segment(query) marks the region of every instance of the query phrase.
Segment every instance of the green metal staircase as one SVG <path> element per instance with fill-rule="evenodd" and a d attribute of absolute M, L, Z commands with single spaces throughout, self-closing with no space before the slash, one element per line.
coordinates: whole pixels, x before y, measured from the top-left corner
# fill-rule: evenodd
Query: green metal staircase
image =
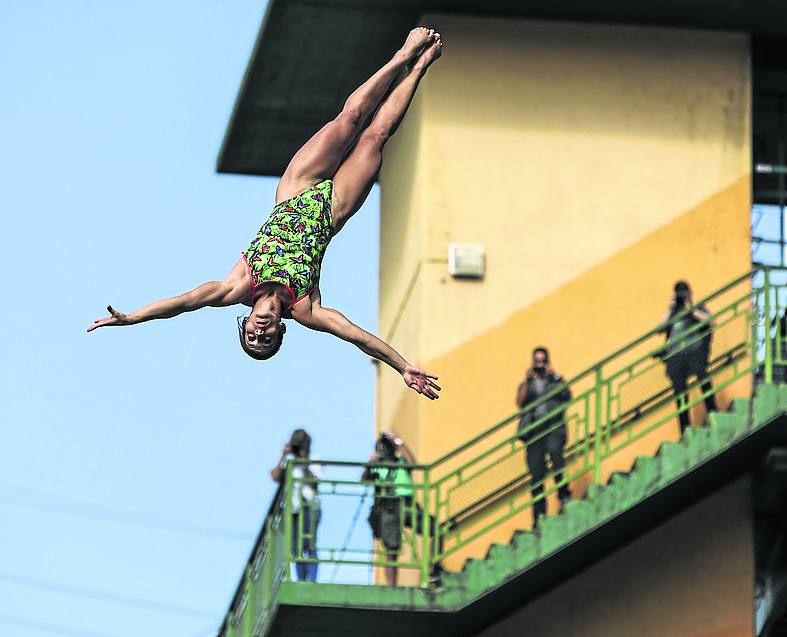
<path fill-rule="evenodd" d="M 787 440 L 787 388 L 780 374 L 787 367 L 782 320 L 787 287 L 774 281 L 776 273 L 766 269 L 749 272 L 708 297 L 714 322 L 713 393 L 729 389 L 737 394 L 726 411 L 710 413 L 704 425 L 688 429 L 678 442 L 672 441 L 677 411 L 701 403 L 705 395 L 694 384 L 681 408 L 664 391 L 660 360 L 653 358 L 664 342 L 652 331 L 569 381 L 575 395 L 564 414 L 571 432 L 572 460 L 565 473 L 565 481 L 591 480 L 581 497 L 567 503 L 561 514 L 544 517 L 537 531 L 514 530 L 508 543 L 491 543 L 484 559 L 467 559 L 460 571 L 445 572 L 438 587 L 426 585 L 431 565 L 463 550 L 532 509 L 529 476 L 513 476 L 502 491 L 486 479 L 513 458 L 522 456 L 516 414 L 431 465 L 414 467 L 417 503 L 437 521 L 432 529 L 427 522 L 420 537 L 409 537 L 411 556 L 397 564 L 421 572 L 421 586 L 400 587 L 298 582 L 290 580 L 290 564 L 298 560 L 302 529 L 291 529 L 290 493 L 295 481 L 289 466 L 284 486 L 267 519 L 219 635 L 223 637 L 281 635 L 399 635 L 406 630 L 409 636 L 474 635 L 493 619 L 513 610 L 660 523 L 749 468 L 770 445 Z M 343 550 L 321 546 L 319 562 L 382 566 L 389 564 L 378 549 L 348 558 Z M 319 490 L 326 496 L 357 498 L 371 486 L 349 478 L 320 479 Z M 605 470 L 625 450 L 649 436 L 659 436 L 665 432 L 654 455 L 640 455 L 628 466 Z M 336 469 L 359 470 L 361 463 L 323 463 Z M 553 485 L 546 487 L 544 497 L 558 489 Z M 699 338 L 699 328 L 685 339 Z"/>
<path fill-rule="evenodd" d="M 568 502 L 562 515 L 546 517 L 538 533 L 517 530 L 508 545 L 492 544 L 484 560 L 468 560 L 461 572 L 446 574 L 442 591 L 446 599 L 460 607 L 548 557 L 580 537 L 598 528 L 686 476 L 702 465 L 714 459 L 787 411 L 787 385 L 772 386 L 763 389 L 754 401 L 736 398 L 729 413 L 711 413 L 707 425 L 689 429 L 679 442 L 663 442 L 655 456 L 639 456 L 629 472 L 615 472 L 605 485 L 592 486 L 582 499 Z M 756 417 L 751 414 L 753 405 L 758 406 Z"/>

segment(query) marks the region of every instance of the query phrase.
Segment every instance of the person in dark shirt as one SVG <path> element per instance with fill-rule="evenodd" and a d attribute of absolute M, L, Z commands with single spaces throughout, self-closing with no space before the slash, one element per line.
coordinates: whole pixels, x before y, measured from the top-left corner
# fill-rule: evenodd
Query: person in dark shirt
<path fill-rule="evenodd" d="M 666 373 L 672 385 L 676 400 L 681 433 L 691 426 L 687 395 L 688 379 L 695 375 L 701 384 L 706 410 L 710 412 L 717 409 L 711 381 L 708 374 L 708 363 L 712 332 L 712 324 L 709 310 L 702 304 L 694 305 L 690 285 L 685 281 L 678 281 L 674 287 L 674 295 L 671 301 L 666 315 L 658 329 L 666 335 L 667 341 L 660 355 L 666 366 Z M 705 324 L 704 328 L 694 328 L 699 324 Z"/>
<path fill-rule="evenodd" d="M 544 347 L 536 347 L 532 353 L 532 363 L 526 373 L 526 377 L 517 390 L 516 403 L 519 408 L 525 410 L 520 419 L 519 430 L 523 433 L 520 437 L 526 445 L 526 462 L 531 475 L 531 493 L 535 499 L 544 493 L 544 484 L 548 471 L 548 460 L 554 473 L 555 483 L 559 485 L 558 494 L 562 509 L 566 501 L 570 500 L 571 494 L 568 484 L 563 483 L 563 471 L 565 466 L 564 451 L 567 439 L 567 430 L 565 422 L 565 410 L 559 408 L 571 399 L 571 393 L 563 378 L 551 366 L 548 350 Z M 533 526 L 538 527 L 539 519 L 547 513 L 546 499 L 542 497 L 533 503 Z"/>

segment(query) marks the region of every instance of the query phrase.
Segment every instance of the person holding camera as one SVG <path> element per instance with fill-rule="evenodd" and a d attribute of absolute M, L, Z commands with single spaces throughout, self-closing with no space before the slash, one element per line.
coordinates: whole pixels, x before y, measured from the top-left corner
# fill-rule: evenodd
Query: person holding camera
<path fill-rule="evenodd" d="M 316 482 L 320 474 L 320 465 L 304 464 L 297 463 L 293 465 L 291 499 L 292 525 L 291 546 L 293 555 L 302 558 L 317 559 L 317 531 L 321 516 L 320 500 Z M 290 440 L 284 445 L 280 459 L 271 472 L 272 479 L 281 484 L 284 480 L 287 462 L 294 459 L 308 460 L 310 456 L 311 437 L 304 429 L 296 429 L 292 434 Z M 318 564 L 296 562 L 296 573 L 299 581 L 316 581 Z M 300 547 L 298 541 L 299 531 L 301 540 Z"/>
<path fill-rule="evenodd" d="M 674 295 L 670 302 L 667 312 L 658 329 L 666 335 L 667 342 L 658 355 L 666 365 L 666 373 L 671 382 L 676 399 L 681 433 L 691 426 L 688 408 L 688 379 L 695 375 L 701 386 L 707 411 L 711 412 L 717 409 L 711 381 L 708 374 L 708 365 L 712 333 L 712 324 L 710 312 L 703 304 L 693 304 L 692 291 L 687 281 L 680 280 L 674 286 Z M 703 328 L 695 329 L 697 324 L 704 324 Z"/>
<path fill-rule="evenodd" d="M 380 435 L 375 444 L 375 451 L 369 458 L 369 463 L 383 463 L 389 466 L 370 464 L 365 468 L 361 480 L 382 483 L 389 483 L 384 486 L 375 485 L 375 498 L 369 517 L 369 523 L 372 529 L 373 537 L 381 541 L 387 553 L 387 561 L 396 563 L 401 549 L 403 528 L 414 529 L 417 534 L 423 534 L 424 513 L 422 507 L 413 499 L 414 493 L 412 474 L 412 466 L 416 464 L 416 459 L 412 451 L 400 436 L 392 429 Z M 397 585 L 398 571 L 397 566 L 387 566 L 384 570 L 387 584 L 393 586 Z M 432 584 L 438 584 L 442 568 L 438 562 L 432 570 L 430 580 Z M 434 516 L 429 515 L 430 527 L 433 535 L 436 523 Z M 442 540 L 438 550 L 442 553 Z"/>
<path fill-rule="evenodd" d="M 572 496 L 567 483 L 563 483 L 563 471 L 565 466 L 564 451 L 567 440 L 567 428 L 565 422 L 565 409 L 560 408 L 571 399 L 571 393 L 562 376 L 552 368 L 548 350 L 544 346 L 533 349 L 531 365 L 527 370 L 525 380 L 517 387 L 516 406 L 524 410 L 519 421 L 520 438 L 526 445 L 526 463 L 531 475 L 531 494 L 535 500 L 533 504 L 533 528 L 537 528 L 541 517 L 547 514 L 547 501 L 542 495 L 548 471 L 548 460 L 554 473 L 554 480 L 557 485 L 561 512 L 564 505 Z"/>

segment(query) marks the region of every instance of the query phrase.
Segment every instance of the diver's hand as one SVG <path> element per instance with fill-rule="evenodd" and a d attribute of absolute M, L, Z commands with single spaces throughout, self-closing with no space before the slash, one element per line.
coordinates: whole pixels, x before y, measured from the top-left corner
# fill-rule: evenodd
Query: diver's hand
<path fill-rule="evenodd" d="M 133 324 L 133 320 L 127 315 L 114 309 L 111 305 L 107 305 L 107 310 L 110 312 L 111 316 L 96 320 L 87 330 L 88 333 L 100 327 L 109 326 L 120 326 Z"/>
<path fill-rule="evenodd" d="M 404 380 L 408 387 L 432 400 L 439 398 L 438 392 L 442 389 L 433 380 L 437 380 L 437 376 L 429 374 L 425 371 L 407 364 L 402 374 Z"/>

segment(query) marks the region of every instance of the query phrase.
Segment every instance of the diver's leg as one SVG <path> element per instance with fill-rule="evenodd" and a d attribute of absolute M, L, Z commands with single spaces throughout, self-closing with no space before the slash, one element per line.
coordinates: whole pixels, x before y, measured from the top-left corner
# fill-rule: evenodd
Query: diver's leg
<path fill-rule="evenodd" d="M 392 91 L 382 104 L 369 125 L 360 136 L 356 145 L 338 169 L 334 177 L 334 198 L 332 208 L 334 232 L 338 232 L 346 222 L 362 205 L 369 193 L 382 164 L 382 153 L 384 145 L 400 124 L 413 98 L 419 83 L 429 67 L 441 54 L 442 44 L 438 34 L 435 42 L 420 55 L 410 71 Z"/>
<path fill-rule="evenodd" d="M 403 46 L 390 61 L 350 95 L 338 116 L 324 126 L 295 153 L 277 186 L 276 201 L 280 202 L 299 193 L 320 180 L 332 177 L 352 144 L 361 132 L 364 124 L 374 112 L 397 76 L 418 54 L 422 49 L 434 39 L 434 31 L 421 26 L 410 32 Z"/>

